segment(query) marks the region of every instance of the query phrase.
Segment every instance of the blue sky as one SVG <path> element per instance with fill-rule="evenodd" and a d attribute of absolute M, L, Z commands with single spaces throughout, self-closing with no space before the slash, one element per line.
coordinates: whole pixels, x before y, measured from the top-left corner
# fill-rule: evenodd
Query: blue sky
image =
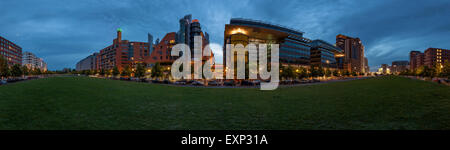
<path fill-rule="evenodd" d="M 384 63 L 390 63 L 395 60 L 408 60 L 408 53 L 412 50 L 424 50 L 429 47 L 450 48 L 450 1 L 446 0 L 325 0 L 304 1 L 300 0 L 284 0 L 280 1 L 260 0 L 145 0 L 1 0 L 0 19 L 0 35 L 20 45 L 24 51 L 30 51 L 43 58 L 48 64 L 49 70 L 60 69 L 67 67 L 74 68 L 77 61 L 111 44 L 117 28 L 121 27 L 124 31 L 123 38 L 133 41 L 146 41 L 147 33 L 153 34 L 155 38 L 162 38 L 167 32 L 176 32 L 179 26 L 178 20 L 186 14 L 192 14 L 194 19 L 199 19 L 203 29 L 209 33 L 211 42 L 222 45 L 224 28 L 231 18 L 237 17 L 255 19 L 290 27 L 305 32 L 304 37 L 312 39 L 322 39 L 334 44 L 337 33 L 361 38 L 366 49 L 365 53 L 368 58 L 372 70 Z"/>

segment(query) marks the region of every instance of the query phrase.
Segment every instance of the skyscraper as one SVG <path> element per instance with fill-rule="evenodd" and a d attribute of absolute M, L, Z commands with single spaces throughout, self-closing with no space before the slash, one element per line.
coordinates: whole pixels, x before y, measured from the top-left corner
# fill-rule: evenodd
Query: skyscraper
<path fill-rule="evenodd" d="M 145 54 L 145 56 L 150 56 L 150 55 L 153 51 L 154 47 L 153 46 L 153 37 L 149 32 L 148 35 L 148 53 Z"/>
<path fill-rule="evenodd" d="M 347 36 L 340 34 L 336 36 L 336 46 L 340 48 L 344 51 L 344 59 L 343 64 L 339 65 L 341 70 L 342 69 L 347 70 L 351 72 L 365 72 L 364 67 L 365 69 L 364 62 L 364 47 L 360 39 Z"/>
<path fill-rule="evenodd" d="M 180 26 L 179 30 L 177 33 L 176 38 L 176 43 L 183 43 L 189 46 L 189 47 L 191 51 L 191 57 L 194 57 L 194 45 L 202 43 L 201 44 L 202 54 L 203 52 L 203 48 L 207 45 L 209 44 L 209 37 L 208 33 L 202 31 L 201 25 L 198 19 L 193 19 L 192 21 L 192 15 L 190 14 L 185 16 L 179 20 Z M 195 36 L 201 36 L 202 41 L 194 41 Z M 203 57 L 203 61 L 204 61 L 210 57 Z"/>
<path fill-rule="evenodd" d="M 179 22 L 180 25 L 179 30 L 177 33 L 176 43 L 182 43 L 189 44 L 190 42 L 190 37 L 189 39 L 190 33 L 190 24 L 192 19 L 192 15 L 190 14 L 189 14 L 180 19 Z"/>

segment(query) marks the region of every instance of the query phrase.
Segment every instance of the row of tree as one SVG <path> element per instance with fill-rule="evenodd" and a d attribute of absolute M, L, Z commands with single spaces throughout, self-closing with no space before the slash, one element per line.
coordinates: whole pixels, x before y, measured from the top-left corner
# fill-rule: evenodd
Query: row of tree
<path fill-rule="evenodd" d="M 335 76 L 333 77 L 351 76 L 366 75 L 362 73 L 350 72 L 346 70 L 343 71 L 326 69 L 320 66 L 314 66 L 308 69 L 302 67 L 295 69 L 291 66 L 280 66 L 280 77 L 284 79 L 293 79 L 300 78 L 298 79 L 313 77 L 328 77 Z M 72 72 L 77 74 L 92 75 L 109 76 L 111 75 L 116 77 L 120 75 L 124 77 L 135 77 L 140 78 L 146 76 L 145 64 L 137 64 L 135 68 L 130 68 L 132 67 L 126 66 L 121 72 L 116 65 L 110 70 L 106 70 L 102 69 L 98 71 L 96 70 L 88 70 L 78 71 Z M 150 75 L 152 78 L 159 77 L 165 77 L 164 71 L 170 71 L 166 69 L 159 63 L 155 63 L 151 69 Z"/>
<path fill-rule="evenodd" d="M 9 66 L 7 61 L 4 57 L 0 57 L 0 77 L 3 78 L 14 77 L 18 77 L 32 75 L 38 75 L 52 73 L 52 72 L 45 71 L 47 72 L 43 72 L 39 69 L 32 69 L 25 66 L 22 66 L 18 64 L 12 65 L 14 66 Z"/>
<path fill-rule="evenodd" d="M 346 70 L 335 70 L 325 69 L 321 66 L 311 66 L 308 70 L 308 68 L 301 67 L 296 69 L 294 67 L 290 66 L 281 66 L 280 64 L 280 77 L 286 79 L 299 79 L 313 77 L 328 77 L 335 76 L 333 77 L 352 76 L 365 75 L 364 73 L 350 72 Z"/>
<path fill-rule="evenodd" d="M 131 68 L 130 66 L 126 66 L 121 72 L 116 65 L 115 67 L 114 65 L 113 69 L 108 70 L 102 69 L 98 70 L 91 70 L 75 71 L 71 73 L 77 74 L 92 75 L 109 76 L 111 75 L 115 77 L 120 76 L 118 75 L 125 77 L 132 77 L 141 78 L 145 76 L 146 75 L 146 71 L 145 64 L 138 63 L 135 68 Z M 151 71 L 151 77 L 163 77 L 164 75 L 164 70 L 160 63 L 156 63 L 152 68 Z"/>
<path fill-rule="evenodd" d="M 447 62 L 442 65 L 438 64 L 432 66 L 434 67 L 422 66 L 414 70 L 410 70 L 408 69 L 400 73 L 399 75 L 419 76 L 422 77 L 445 77 L 449 79 L 450 79 L 450 62 Z"/>

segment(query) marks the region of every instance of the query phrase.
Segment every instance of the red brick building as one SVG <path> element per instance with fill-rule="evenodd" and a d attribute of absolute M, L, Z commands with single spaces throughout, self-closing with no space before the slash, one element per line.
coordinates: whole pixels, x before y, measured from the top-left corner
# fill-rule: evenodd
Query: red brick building
<path fill-rule="evenodd" d="M 176 33 L 174 32 L 169 32 L 171 33 L 167 33 L 159 43 L 155 43 L 154 48 L 150 56 L 145 58 L 144 61 L 147 64 L 152 64 L 157 62 L 166 63 L 171 63 L 177 59 L 177 57 L 175 56 L 171 56 L 171 51 L 173 46 L 176 45 L 176 41 L 175 43 L 176 37 Z"/>
<path fill-rule="evenodd" d="M 423 53 L 419 51 L 411 51 L 410 54 L 410 70 L 414 70 L 422 66 L 434 67 L 436 65 L 443 65 L 445 62 L 450 61 L 450 50 L 437 48 L 429 48 Z"/>
<path fill-rule="evenodd" d="M 423 65 L 423 53 L 422 53 L 419 51 L 411 51 L 410 54 L 410 70 L 414 70 Z"/>
<path fill-rule="evenodd" d="M 4 57 L 7 61 L 9 65 L 19 64 L 20 66 L 22 63 L 22 48 L 14 43 L 0 36 L 0 57 Z"/>
<path fill-rule="evenodd" d="M 161 41 L 157 40 L 156 43 L 153 43 L 153 36 L 148 35 L 148 42 L 131 42 L 127 40 L 122 40 L 122 29 L 117 29 L 117 37 L 113 40 L 113 44 L 103 48 L 95 58 L 95 63 L 92 64 L 91 68 L 95 68 L 97 70 L 103 69 L 110 70 L 117 66 L 121 72 L 127 66 L 134 68 L 136 64 L 141 63 L 147 64 L 147 68 L 153 64 L 159 62 L 167 65 L 173 63 L 179 56 L 171 56 L 172 46 L 183 43 L 191 47 L 191 56 L 194 57 L 193 55 L 194 45 L 201 43 L 202 49 L 209 43 L 209 34 L 201 32 L 200 22 L 196 19 L 191 21 L 189 15 L 187 20 L 180 20 L 180 30 L 178 33 L 172 32 L 166 34 Z M 201 36 L 203 41 L 194 41 L 194 36 Z M 203 63 L 213 55 L 212 55 L 208 57 L 203 57 Z"/>
<path fill-rule="evenodd" d="M 127 66 L 132 67 L 137 63 L 141 63 L 144 62 L 145 57 L 149 55 L 148 43 L 144 42 L 131 42 L 127 40 L 122 40 L 122 30 L 118 28 L 117 34 L 117 38 L 113 40 L 113 44 L 101 50 L 100 49 L 100 53 L 97 66 L 98 66 L 98 69 L 103 69 L 108 70 L 113 69 L 114 66 L 117 66 L 120 71 Z"/>
<path fill-rule="evenodd" d="M 439 65 L 443 65 L 446 62 L 450 61 L 450 50 L 443 49 L 437 48 L 428 48 L 424 53 L 425 56 L 424 61 L 424 65 L 429 66 L 427 67 L 432 67 L 436 65 L 441 66 Z"/>

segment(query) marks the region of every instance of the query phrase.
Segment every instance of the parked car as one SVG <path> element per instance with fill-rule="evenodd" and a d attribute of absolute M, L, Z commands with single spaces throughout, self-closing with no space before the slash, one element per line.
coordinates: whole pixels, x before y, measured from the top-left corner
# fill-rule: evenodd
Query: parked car
<path fill-rule="evenodd" d="M 303 84 L 310 83 L 310 81 L 303 79 L 301 81 L 300 79 L 300 84 Z"/>
<path fill-rule="evenodd" d="M 208 82 L 208 85 L 211 86 L 219 86 L 220 84 L 220 83 L 214 80 L 212 80 Z"/>
<path fill-rule="evenodd" d="M 132 80 L 130 78 L 122 77 L 120 77 L 120 80 L 128 81 Z"/>
<path fill-rule="evenodd" d="M 225 81 L 224 84 L 226 86 L 235 86 L 237 84 L 236 81 L 232 80 L 228 80 L 230 81 Z"/>
<path fill-rule="evenodd" d="M 186 84 L 191 84 L 196 80 L 188 80 L 187 79 Z"/>
<path fill-rule="evenodd" d="M 151 80 L 152 83 L 164 83 L 162 81 L 158 80 Z"/>
<path fill-rule="evenodd" d="M 21 78 L 8 78 L 7 81 L 7 83 L 12 83 L 24 80 Z"/>
<path fill-rule="evenodd" d="M 162 81 L 164 82 L 162 83 L 166 84 L 170 84 L 174 83 L 170 80 L 166 79 Z"/>
<path fill-rule="evenodd" d="M 260 80 L 245 80 L 241 82 L 241 85 L 244 86 L 253 86 L 260 85 Z"/>
<path fill-rule="evenodd" d="M 0 85 L 7 84 L 7 81 L 5 80 L 0 80 Z"/>
<path fill-rule="evenodd" d="M 285 85 L 289 84 L 292 84 L 293 82 L 293 80 L 283 80 L 282 79 L 281 84 L 287 84 Z"/>
<path fill-rule="evenodd" d="M 251 86 L 254 84 L 250 81 L 248 80 L 244 80 L 241 82 L 241 86 Z"/>
<path fill-rule="evenodd" d="M 260 85 L 261 81 L 259 80 L 255 80 L 251 81 L 253 85 Z"/>
<path fill-rule="evenodd" d="M 202 86 L 205 84 L 203 82 L 197 81 L 194 80 L 191 84 L 192 85 L 198 86 Z"/>
<path fill-rule="evenodd" d="M 186 81 L 185 80 L 182 80 L 174 82 L 175 85 L 186 85 Z"/>

